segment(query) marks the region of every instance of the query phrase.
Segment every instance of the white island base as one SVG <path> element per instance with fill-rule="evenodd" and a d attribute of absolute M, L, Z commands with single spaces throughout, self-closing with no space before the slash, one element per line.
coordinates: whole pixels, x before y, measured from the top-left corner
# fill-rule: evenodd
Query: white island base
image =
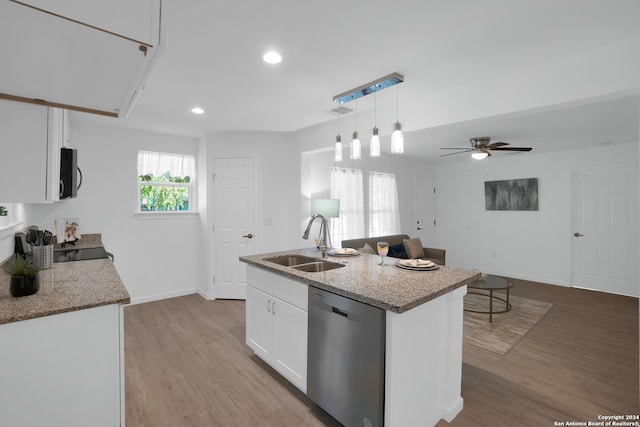
<path fill-rule="evenodd" d="M 386 311 L 385 407 L 385 427 L 408 426 L 433 426 L 443 419 L 449 422 L 463 409 L 463 400 L 461 396 L 463 325 L 463 300 L 467 287 L 463 286 L 401 314 Z"/>
<path fill-rule="evenodd" d="M 436 271 L 427 273 L 403 270 L 392 267 L 381 268 L 377 265 L 378 257 L 363 255 L 353 258 L 343 267 L 321 273 L 305 273 L 264 260 L 281 252 L 240 258 L 250 264 L 247 268 L 246 343 L 258 355 L 303 392 L 307 392 L 308 311 L 307 288 L 313 286 L 385 310 L 385 360 L 384 427 L 432 427 L 442 419 L 452 421 L 464 406 L 461 395 L 463 328 L 463 299 L 467 292 L 466 284 L 476 279 L 479 273 L 442 266 Z M 284 254 L 299 254 L 303 251 L 289 251 Z"/>

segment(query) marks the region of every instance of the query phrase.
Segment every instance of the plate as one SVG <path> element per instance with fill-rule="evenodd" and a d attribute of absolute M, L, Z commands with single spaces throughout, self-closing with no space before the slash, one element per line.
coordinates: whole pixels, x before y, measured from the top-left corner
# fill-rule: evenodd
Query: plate
<path fill-rule="evenodd" d="M 327 251 L 328 254 L 334 256 L 355 256 L 360 255 L 360 252 L 353 248 L 332 248 Z"/>
<path fill-rule="evenodd" d="M 417 260 L 399 260 L 395 265 L 396 267 L 409 270 L 420 271 L 431 271 L 440 269 L 438 265 L 430 261 L 426 262 L 428 260 L 421 260 L 425 265 L 421 265 Z"/>
<path fill-rule="evenodd" d="M 436 265 L 429 267 L 417 267 L 405 266 L 401 264 L 395 264 L 396 267 L 407 270 L 418 271 L 434 271 L 439 269 L 438 265 Z"/>

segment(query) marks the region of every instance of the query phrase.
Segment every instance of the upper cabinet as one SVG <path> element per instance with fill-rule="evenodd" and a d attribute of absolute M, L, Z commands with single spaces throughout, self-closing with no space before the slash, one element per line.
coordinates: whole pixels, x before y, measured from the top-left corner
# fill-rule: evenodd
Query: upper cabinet
<path fill-rule="evenodd" d="M 65 110 L 25 103 L 0 100 L 0 202 L 36 203 L 59 201 L 60 183 L 60 148 L 69 146 L 69 128 L 68 115 Z"/>
<path fill-rule="evenodd" d="M 15 100 L 117 117 L 127 115 L 143 89 L 150 71 L 165 43 L 161 29 L 161 0 L 111 0 L 107 2 L 80 0 L 0 0 L 0 97 Z"/>

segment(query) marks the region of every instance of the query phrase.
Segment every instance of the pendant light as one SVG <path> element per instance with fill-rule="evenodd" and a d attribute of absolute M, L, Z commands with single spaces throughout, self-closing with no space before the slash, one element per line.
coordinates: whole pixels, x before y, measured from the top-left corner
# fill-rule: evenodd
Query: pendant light
<path fill-rule="evenodd" d="M 374 124 L 373 133 L 370 142 L 370 157 L 380 157 L 381 153 L 380 148 L 379 129 L 377 127 L 377 92 L 374 92 Z"/>
<path fill-rule="evenodd" d="M 337 162 L 341 162 L 343 159 L 343 149 L 341 141 L 340 128 L 340 117 L 338 117 L 338 133 L 336 136 L 335 144 L 334 149 L 334 161 Z"/>
<path fill-rule="evenodd" d="M 352 140 L 350 146 L 350 159 L 355 160 L 361 159 L 361 143 L 358 138 L 357 125 L 357 101 L 356 99 L 355 112 L 355 129 Z"/>
<path fill-rule="evenodd" d="M 398 118 L 399 116 L 398 112 L 399 108 L 398 95 L 398 86 L 397 88 L 397 120 L 394 126 L 394 130 L 392 134 L 391 141 L 391 152 L 394 154 L 400 154 L 404 152 L 404 143 L 401 125 Z"/>
<path fill-rule="evenodd" d="M 343 149 L 341 141 L 341 136 L 339 133 L 336 137 L 334 153 L 334 160 L 335 162 L 339 162 L 343 161 L 342 154 Z"/>

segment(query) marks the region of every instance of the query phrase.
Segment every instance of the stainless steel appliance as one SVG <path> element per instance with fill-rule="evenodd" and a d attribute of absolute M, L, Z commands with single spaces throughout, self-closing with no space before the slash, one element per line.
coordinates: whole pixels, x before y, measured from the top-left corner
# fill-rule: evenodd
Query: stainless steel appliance
<path fill-rule="evenodd" d="M 309 286 L 308 298 L 309 306 L 308 329 L 308 375 L 307 394 L 313 401 L 346 427 L 381 427 L 384 423 L 385 311 L 338 295 Z"/>
<path fill-rule="evenodd" d="M 73 198 L 77 197 L 77 192 L 80 188 L 82 184 L 82 173 L 80 169 L 77 165 L 77 149 L 61 148 L 60 151 L 60 183 L 59 198 L 62 199 Z"/>

